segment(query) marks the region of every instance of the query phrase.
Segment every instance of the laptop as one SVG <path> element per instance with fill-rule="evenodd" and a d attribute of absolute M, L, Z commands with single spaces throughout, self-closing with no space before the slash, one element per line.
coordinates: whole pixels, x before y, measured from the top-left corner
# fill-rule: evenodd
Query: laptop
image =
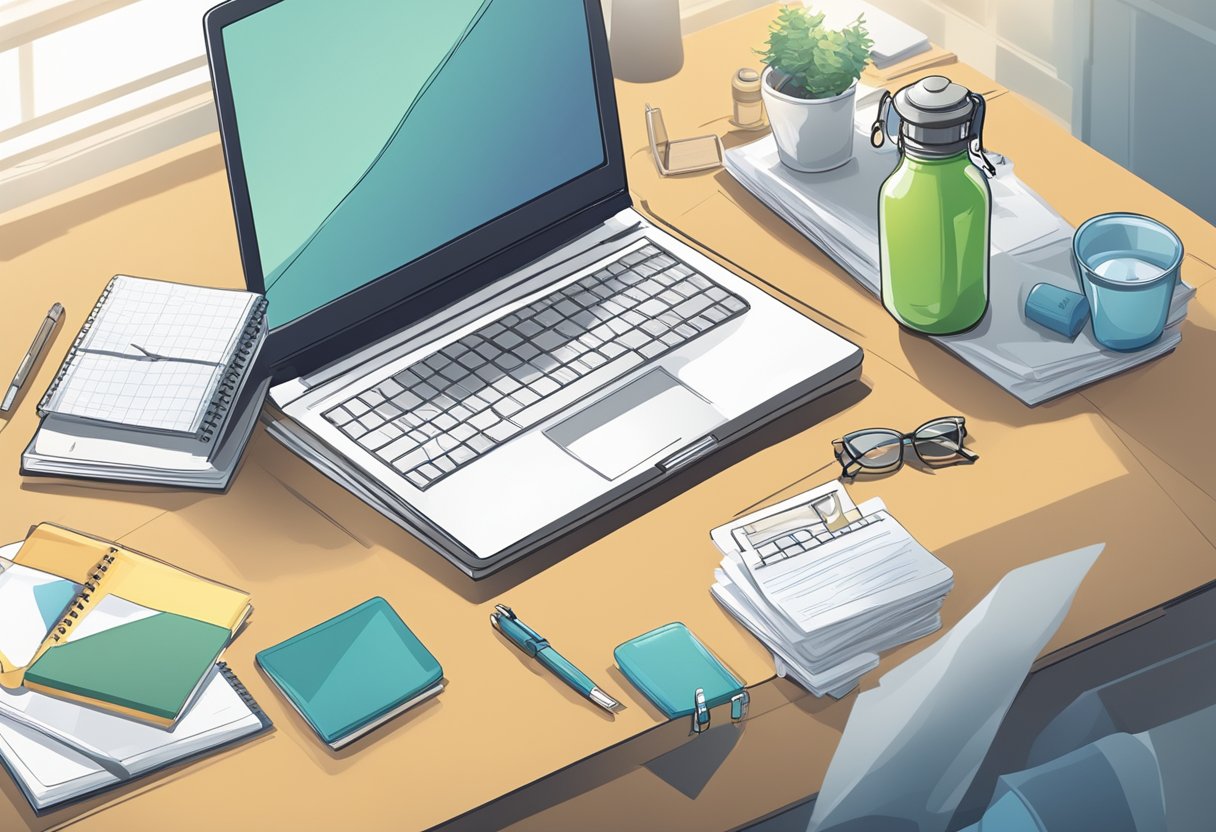
<path fill-rule="evenodd" d="M 547 544 L 765 423 L 859 376 L 862 351 L 647 221 L 631 205 L 600 0 L 229 0 L 205 15 L 206 37 L 246 284 L 269 299 L 265 362 L 273 381 L 264 418 L 271 434 L 327 475 L 425 542 L 474 579 L 483 577 Z"/>

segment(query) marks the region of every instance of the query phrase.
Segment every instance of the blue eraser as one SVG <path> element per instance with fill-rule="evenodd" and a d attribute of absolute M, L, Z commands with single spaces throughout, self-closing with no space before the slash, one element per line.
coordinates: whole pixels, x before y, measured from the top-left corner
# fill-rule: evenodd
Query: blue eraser
<path fill-rule="evenodd" d="M 1072 339 L 1076 337 L 1084 327 L 1090 316 L 1089 304 L 1085 296 L 1047 283 L 1039 283 L 1032 288 L 1025 302 L 1025 313 L 1027 318 L 1053 331 Z"/>

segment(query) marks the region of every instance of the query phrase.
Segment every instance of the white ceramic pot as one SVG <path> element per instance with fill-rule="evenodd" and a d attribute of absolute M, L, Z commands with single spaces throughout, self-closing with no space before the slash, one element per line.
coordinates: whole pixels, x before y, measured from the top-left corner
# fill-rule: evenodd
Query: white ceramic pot
<path fill-rule="evenodd" d="M 842 166 L 853 157 L 856 81 L 844 92 L 832 98 L 804 99 L 791 96 L 775 90 L 769 82 L 773 71 L 771 67 L 765 70 L 762 77 L 761 90 L 781 161 L 790 168 L 803 172 L 823 172 Z"/>

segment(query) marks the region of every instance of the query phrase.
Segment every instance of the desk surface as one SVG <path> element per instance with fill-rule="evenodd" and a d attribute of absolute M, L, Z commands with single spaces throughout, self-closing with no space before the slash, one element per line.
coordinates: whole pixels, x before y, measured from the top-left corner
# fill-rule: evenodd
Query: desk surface
<path fill-rule="evenodd" d="M 656 747 L 685 741 L 685 727 L 663 721 L 611 665 L 615 645 L 654 626 L 681 619 L 756 691 L 761 710 L 801 695 L 791 685 L 775 682 L 767 652 L 716 606 L 708 591 L 718 556 L 707 530 L 750 508 L 833 477 L 830 440 L 852 428 L 884 425 L 904 429 L 945 413 L 966 415 L 980 463 L 930 473 L 907 467 L 896 476 L 850 488 L 859 500 L 880 494 L 905 525 L 956 572 L 956 585 L 942 612 L 949 627 L 1013 567 L 1095 541 L 1108 543 L 1049 650 L 1109 626 L 1216 577 L 1216 443 L 1204 441 L 1216 400 L 1210 369 L 1216 364 L 1216 231 L 1190 212 L 1083 145 L 1015 95 L 959 63 L 938 70 L 989 95 L 988 145 L 1014 159 L 1020 175 L 1075 224 L 1102 210 L 1129 209 L 1157 216 L 1175 228 L 1189 249 L 1183 276 L 1199 288 L 1178 351 L 1162 360 L 1031 410 L 932 344 L 900 331 L 879 304 L 720 171 L 662 180 L 646 152 L 643 101 L 662 107 L 672 135 L 728 131 L 730 71 L 751 63 L 773 10 L 769 7 L 688 37 L 684 71 L 658 85 L 617 84 L 631 188 L 639 208 L 757 276 L 785 301 L 864 347 L 863 382 L 786 419 L 692 471 L 682 492 L 648 499 L 609 518 L 618 527 L 543 570 L 526 562 L 478 585 L 258 431 L 229 493 L 219 495 L 21 479 L 18 456 L 35 429 L 35 403 L 105 281 L 117 271 L 213 285 L 241 285 L 241 274 L 221 153 L 215 135 L 15 216 L 0 217 L 0 354 L 16 362 L 52 301 L 64 302 L 68 318 L 9 421 L 0 421 L 0 539 L 17 540 L 36 521 L 49 520 L 108 536 L 252 592 L 256 615 L 226 657 L 277 725 L 275 733 L 186 768 L 37 819 L 8 777 L 0 777 L 0 828 L 118 830 L 215 828 L 219 814 L 248 828 L 425 828 L 454 817 L 643 734 Z M 378 593 L 386 597 L 443 663 L 450 684 L 442 695 L 338 753 L 323 746 L 253 665 L 254 652 Z M 583 701 L 492 633 L 487 614 L 506 601 L 629 707 L 613 719 Z M 816 704 L 811 739 L 822 749 L 803 794 L 821 777 L 854 699 Z M 865 685 L 928 643 L 932 637 L 890 653 Z"/>

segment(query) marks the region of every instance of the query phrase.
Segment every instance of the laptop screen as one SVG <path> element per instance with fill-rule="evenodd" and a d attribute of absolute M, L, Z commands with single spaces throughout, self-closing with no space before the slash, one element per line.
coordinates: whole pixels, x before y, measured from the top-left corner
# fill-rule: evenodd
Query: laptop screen
<path fill-rule="evenodd" d="M 252 220 L 272 327 L 284 326 L 607 163 L 584 3 L 562 0 L 286 0 L 224 26 L 222 36 Z"/>

